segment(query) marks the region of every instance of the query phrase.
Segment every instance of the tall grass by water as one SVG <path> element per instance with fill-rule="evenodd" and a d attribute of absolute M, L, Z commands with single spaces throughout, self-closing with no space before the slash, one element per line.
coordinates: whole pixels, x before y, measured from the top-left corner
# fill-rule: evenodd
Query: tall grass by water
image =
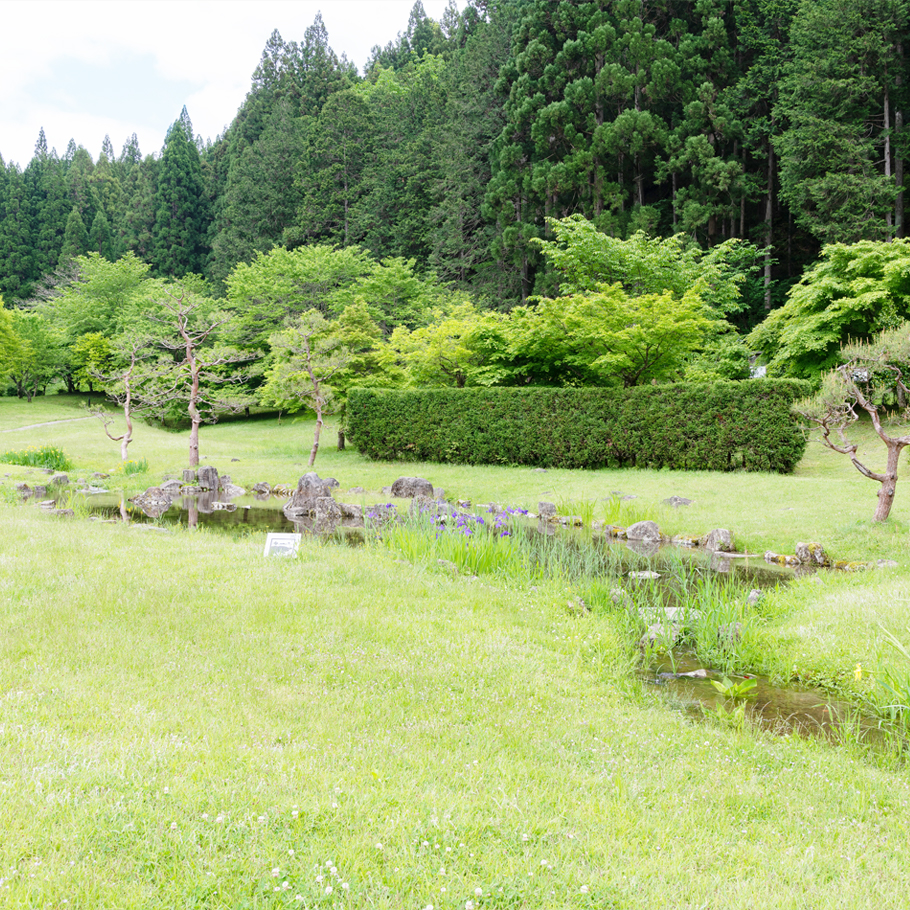
<path fill-rule="evenodd" d="M 39 446 L 31 446 L 25 449 L 8 451 L 0 454 L 0 462 L 12 465 L 43 468 L 59 471 L 64 471 L 72 469 L 73 463 L 62 449 L 55 445 L 43 445 Z"/>

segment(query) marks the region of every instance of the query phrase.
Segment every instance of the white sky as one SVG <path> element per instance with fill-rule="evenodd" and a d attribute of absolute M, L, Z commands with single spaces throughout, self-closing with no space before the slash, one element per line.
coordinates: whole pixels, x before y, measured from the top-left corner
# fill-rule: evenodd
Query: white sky
<path fill-rule="evenodd" d="M 250 87 L 250 79 L 272 30 L 278 29 L 285 41 L 299 41 L 320 10 L 334 51 L 346 55 L 362 71 L 372 46 L 386 44 L 406 29 L 413 0 L 67 0 L 0 0 L 0 155 L 25 167 L 31 158 L 42 125 L 49 145 L 62 156 L 71 137 L 97 160 L 105 134 L 109 134 L 117 154 L 131 133 L 137 134 L 143 155 L 159 151 L 167 129 L 186 104 L 196 133 L 213 140 L 232 119 Z M 427 15 L 439 21 L 448 0 L 423 0 Z"/>

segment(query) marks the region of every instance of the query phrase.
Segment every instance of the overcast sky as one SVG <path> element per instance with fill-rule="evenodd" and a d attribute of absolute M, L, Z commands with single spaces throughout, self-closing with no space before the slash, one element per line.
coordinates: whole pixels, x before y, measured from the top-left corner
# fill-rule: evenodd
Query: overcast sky
<path fill-rule="evenodd" d="M 167 129 L 186 104 L 196 133 L 213 140 L 231 121 L 250 86 L 250 79 L 272 30 L 277 29 L 286 41 L 302 40 L 304 32 L 321 10 L 332 48 L 362 69 L 374 44 L 385 45 L 405 29 L 414 0 L 67 0 L 4 0 L 0 5 L 0 152 L 5 162 L 16 161 L 24 168 L 32 156 L 40 128 L 44 128 L 48 144 L 63 155 L 70 138 L 87 148 L 96 161 L 105 134 L 109 134 L 118 154 L 126 139 L 135 131 L 143 154 L 159 151 Z M 428 16 L 440 20 L 448 0 L 422 0 Z"/>

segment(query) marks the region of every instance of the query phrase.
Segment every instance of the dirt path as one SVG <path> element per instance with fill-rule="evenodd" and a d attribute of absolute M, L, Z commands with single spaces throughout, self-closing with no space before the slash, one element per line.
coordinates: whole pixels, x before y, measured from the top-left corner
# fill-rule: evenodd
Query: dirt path
<path fill-rule="evenodd" d="M 38 428 L 69 422 L 72 422 L 95 419 L 88 415 L 87 417 L 75 418 L 71 418 L 46 422 L 3 430 L 0 430 L 0 433 L 5 433 L 16 432 Z"/>

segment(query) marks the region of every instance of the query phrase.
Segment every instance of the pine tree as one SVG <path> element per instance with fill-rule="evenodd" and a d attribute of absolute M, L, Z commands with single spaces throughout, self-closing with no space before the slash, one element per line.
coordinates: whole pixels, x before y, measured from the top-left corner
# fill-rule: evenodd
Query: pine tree
<path fill-rule="evenodd" d="M 34 256 L 31 213 L 26 185 L 23 173 L 15 164 L 4 166 L 0 158 L 0 292 L 8 301 L 29 297 L 35 280 L 39 277 Z"/>
<path fill-rule="evenodd" d="M 110 225 L 104 211 L 99 209 L 93 221 L 89 236 L 89 245 L 91 249 L 110 261 L 116 258 L 114 254 Z"/>
<path fill-rule="evenodd" d="M 910 13 L 907 0 L 818 0 L 802 3 L 791 30 L 792 61 L 776 111 L 790 126 L 774 143 L 781 157 L 781 195 L 791 206 L 799 222 L 824 242 L 851 242 L 863 239 L 886 239 L 894 234 L 893 218 L 897 193 L 893 173 L 892 127 L 894 123 L 894 97 L 907 72 L 900 46 Z"/>
<path fill-rule="evenodd" d="M 199 154 L 193 138 L 192 126 L 185 106 L 179 118 L 168 131 L 160 163 L 155 201 L 155 216 L 153 233 L 152 262 L 158 274 L 163 276 L 180 277 L 190 272 L 202 273 L 207 253 L 206 238 L 209 220 L 207 202 L 205 198 Z"/>
<path fill-rule="evenodd" d="M 60 254 L 60 262 L 64 263 L 86 253 L 89 247 L 89 238 L 78 207 L 74 206 L 67 220 L 63 245 Z"/>
<path fill-rule="evenodd" d="M 494 5 L 486 19 L 481 19 L 478 10 L 472 6 L 448 26 L 451 41 L 462 46 L 453 55 L 446 71 L 446 124 L 434 135 L 433 156 L 439 160 L 441 172 L 435 195 L 437 200 L 429 216 L 433 225 L 431 261 L 439 276 L 491 298 L 495 303 L 519 297 L 519 290 L 510 272 L 495 269 L 488 253 L 493 239 L 492 227 L 482 214 L 484 195 L 491 178 L 492 147 L 506 125 L 502 99 L 495 87 L 500 67 L 508 57 L 512 31 L 518 15 L 517 4 L 509 2 Z"/>

